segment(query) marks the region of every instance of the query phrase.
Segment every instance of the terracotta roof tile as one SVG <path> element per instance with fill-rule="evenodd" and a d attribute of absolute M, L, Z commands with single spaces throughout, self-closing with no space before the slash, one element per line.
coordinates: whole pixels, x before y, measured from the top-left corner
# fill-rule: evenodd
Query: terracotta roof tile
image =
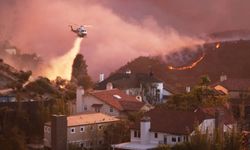
<path fill-rule="evenodd" d="M 110 105 L 115 108 L 119 110 L 119 111 L 128 110 L 132 109 L 133 110 L 137 109 L 137 111 L 140 105 L 141 107 L 145 104 L 143 103 L 138 101 L 135 96 L 130 96 L 125 93 L 122 91 L 118 89 L 113 89 L 111 90 L 100 90 L 94 91 L 87 93 Z M 131 108 L 128 107 L 131 106 Z"/>
<path fill-rule="evenodd" d="M 198 112 L 199 111 L 200 111 L 208 115 L 215 117 L 216 111 L 218 110 L 223 111 L 223 120 L 225 124 L 232 124 L 236 122 L 234 118 L 232 113 L 230 111 L 223 107 L 209 107 L 205 108 L 199 108 Z"/>
<path fill-rule="evenodd" d="M 226 80 L 221 82 L 216 83 L 212 85 L 214 87 L 218 85 L 220 85 L 231 91 L 241 91 L 250 90 L 250 79 L 232 79 L 230 78 Z"/>
<path fill-rule="evenodd" d="M 153 132 L 159 132 L 175 134 L 180 135 L 182 134 L 186 135 L 190 133 L 194 130 L 195 124 L 198 123 L 202 122 L 205 118 L 211 118 L 203 113 L 202 113 L 187 111 L 170 110 L 161 108 L 156 108 L 144 114 L 147 116 L 151 118 L 151 129 L 149 129 Z M 140 121 L 137 121 L 134 127 L 133 125 L 132 128 L 134 128 L 139 129 Z"/>
<path fill-rule="evenodd" d="M 135 101 L 137 102 L 131 101 L 120 101 L 120 103 L 124 110 L 129 111 L 137 111 L 141 109 L 141 108 L 146 104 L 141 102 Z"/>

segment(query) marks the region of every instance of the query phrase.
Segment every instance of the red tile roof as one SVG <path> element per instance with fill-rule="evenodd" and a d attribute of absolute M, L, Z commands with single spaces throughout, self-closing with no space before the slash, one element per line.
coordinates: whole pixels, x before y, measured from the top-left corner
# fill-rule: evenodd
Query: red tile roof
<path fill-rule="evenodd" d="M 135 96 L 130 96 L 125 93 L 122 91 L 118 89 L 114 89 L 110 90 L 100 90 L 94 91 L 87 93 L 93 96 L 111 106 L 119 110 L 119 111 L 134 110 L 139 110 L 144 104 L 143 102 L 139 102 L 136 98 Z"/>
<path fill-rule="evenodd" d="M 198 111 L 200 111 L 211 116 L 215 117 L 216 111 L 220 110 L 221 111 L 223 112 L 223 118 L 224 124 L 234 124 L 236 122 L 234 118 L 232 113 L 230 111 L 223 107 L 209 107 L 205 108 L 199 108 Z"/>
<path fill-rule="evenodd" d="M 160 132 L 173 134 L 182 135 L 187 135 L 191 133 L 194 129 L 196 123 L 201 123 L 204 119 L 212 117 L 204 114 L 205 113 L 198 112 L 184 111 L 172 110 L 160 108 L 156 108 L 144 114 L 146 116 L 150 117 L 151 121 L 151 127 L 150 131 L 155 132 Z M 139 129 L 140 123 L 140 121 L 137 121 L 134 127 L 133 125 L 132 128 Z"/>
<path fill-rule="evenodd" d="M 230 91 L 243 91 L 250 90 L 250 79 L 232 79 L 230 78 L 226 80 L 221 82 L 216 83 L 212 85 L 214 87 L 218 85 L 220 85 L 224 87 Z"/>
<path fill-rule="evenodd" d="M 137 102 L 131 101 L 120 101 L 120 103 L 124 110 L 129 111 L 137 111 L 141 109 L 141 108 L 146 104 L 141 102 L 135 101 Z"/>
<path fill-rule="evenodd" d="M 215 112 L 217 108 L 210 108 L 198 109 L 196 112 L 188 111 L 172 110 L 161 108 L 157 108 L 153 109 L 144 115 L 150 117 L 151 125 L 150 131 L 154 132 L 158 132 L 167 133 L 178 135 L 187 135 L 194 131 L 195 125 L 200 124 L 203 120 L 215 118 Z M 234 124 L 235 122 L 234 118 L 232 116 L 227 110 L 223 109 L 224 111 L 224 115 L 223 120 L 226 125 L 229 124 Z M 132 127 L 132 129 L 135 129 L 139 130 L 140 126 L 140 120 L 137 120 L 135 124 Z"/>

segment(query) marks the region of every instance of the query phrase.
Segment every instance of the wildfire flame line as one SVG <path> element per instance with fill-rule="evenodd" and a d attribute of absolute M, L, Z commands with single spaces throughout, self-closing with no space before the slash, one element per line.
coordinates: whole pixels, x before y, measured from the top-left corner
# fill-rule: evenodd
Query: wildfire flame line
<path fill-rule="evenodd" d="M 220 48 L 220 43 L 217 43 L 216 46 L 217 49 Z"/>
<path fill-rule="evenodd" d="M 71 76 L 72 68 L 73 61 L 75 57 L 79 52 L 80 51 L 80 47 L 82 40 L 82 38 L 76 38 L 74 42 L 73 46 L 70 51 L 65 54 L 64 55 L 54 59 L 49 62 L 49 65 L 45 70 L 44 74 L 50 79 L 54 79 L 58 76 L 59 76 L 65 79 L 70 80 Z"/>
<path fill-rule="evenodd" d="M 200 61 L 202 61 L 205 56 L 205 53 L 203 53 L 201 57 L 190 65 L 188 66 L 180 67 L 168 66 L 168 69 L 173 70 L 186 70 L 194 68 Z"/>

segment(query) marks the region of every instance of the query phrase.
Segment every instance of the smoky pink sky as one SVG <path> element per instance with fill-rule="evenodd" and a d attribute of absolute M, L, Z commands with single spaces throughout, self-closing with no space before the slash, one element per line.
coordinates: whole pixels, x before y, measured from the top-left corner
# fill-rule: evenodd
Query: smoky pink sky
<path fill-rule="evenodd" d="M 202 1 L 192 0 L 189 1 L 183 0 L 172 1 L 168 0 L 139 0 L 135 1 L 129 0 L 125 1 L 121 0 L 113 0 L 107 1 L 95 0 L 91 1 L 83 0 L 56 0 L 52 1 L 48 0 L 21 0 L 23 1 L 12 0 L 6 1 L 0 0 L 0 40 L 9 40 L 24 52 L 34 52 L 43 57 L 45 63 L 56 57 L 63 55 L 69 51 L 75 39 L 74 33 L 70 32 L 68 24 L 88 24 L 93 26 L 88 29 L 88 34 L 87 38 L 83 39 L 80 52 L 84 55 L 88 65 L 89 73 L 95 78 L 100 73 L 108 74 L 127 62 L 141 55 L 146 56 L 164 54 L 174 51 L 181 47 L 197 44 L 201 44 L 203 41 L 197 38 L 201 35 L 212 32 L 221 30 L 246 28 L 249 27 L 250 23 L 246 17 L 250 15 L 248 8 L 250 2 L 245 0 L 238 2 L 231 0 L 206 0 Z"/>

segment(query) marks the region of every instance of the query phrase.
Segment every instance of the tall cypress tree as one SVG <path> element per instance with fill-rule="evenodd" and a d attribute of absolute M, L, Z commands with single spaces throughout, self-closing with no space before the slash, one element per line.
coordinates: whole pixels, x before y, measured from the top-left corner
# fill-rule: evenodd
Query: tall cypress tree
<path fill-rule="evenodd" d="M 88 67 L 85 60 L 83 55 L 81 54 L 77 54 L 73 62 L 72 68 L 71 81 L 72 82 L 79 86 L 81 86 L 85 88 L 83 89 L 87 89 L 91 87 L 92 86 L 92 82 L 90 76 L 88 75 L 87 68 Z"/>

